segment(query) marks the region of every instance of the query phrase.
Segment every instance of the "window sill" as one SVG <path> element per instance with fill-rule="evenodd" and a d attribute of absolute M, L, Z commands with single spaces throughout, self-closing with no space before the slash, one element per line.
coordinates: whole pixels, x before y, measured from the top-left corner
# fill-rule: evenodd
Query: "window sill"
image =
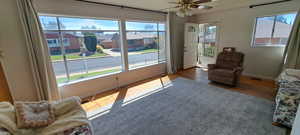
<path fill-rule="evenodd" d="M 159 61 L 161 62 L 149 64 L 141 66 L 140 66 L 129 68 L 129 71 L 136 70 L 143 68 L 144 68 L 155 65 L 166 63 L 166 61 Z"/>
<path fill-rule="evenodd" d="M 253 45 L 250 47 L 255 48 L 271 48 L 269 47 L 278 48 L 284 48 L 287 46 L 285 45 Z"/>
<path fill-rule="evenodd" d="M 69 82 L 67 82 L 59 84 L 58 85 L 59 88 L 62 87 L 69 85 L 70 85 L 82 82 L 91 80 L 100 78 L 112 76 L 117 75 L 125 71 L 118 71 L 120 72 L 108 73 L 110 74 L 101 75 L 90 77 L 84 78 L 77 80 Z M 147 68 L 147 67 L 161 64 L 165 64 L 167 62 L 165 61 L 160 61 L 162 62 L 147 65 L 143 66 L 136 67 L 131 69 L 129 69 L 129 71 L 138 70 L 143 68 Z"/>
<path fill-rule="evenodd" d="M 116 72 L 107 74 L 94 76 L 92 77 L 88 77 L 80 79 L 73 81 L 63 83 L 59 84 L 58 83 L 58 87 L 62 87 L 67 85 L 76 84 L 77 83 L 86 81 L 95 79 L 105 77 L 112 76 L 120 73 L 123 71 L 120 71 Z"/>

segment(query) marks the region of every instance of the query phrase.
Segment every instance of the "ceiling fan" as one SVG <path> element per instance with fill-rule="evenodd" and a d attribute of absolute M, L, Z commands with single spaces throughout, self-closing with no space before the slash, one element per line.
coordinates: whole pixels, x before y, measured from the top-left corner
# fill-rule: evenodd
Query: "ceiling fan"
<path fill-rule="evenodd" d="M 176 14 L 181 17 L 190 16 L 192 15 L 191 11 L 194 9 L 209 9 L 213 8 L 212 6 L 204 5 L 202 4 L 212 2 L 216 0 L 180 0 L 177 2 L 169 2 L 170 4 L 174 4 L 178 5 L 170 8 L 162 9 L 164 10 L 175 9 L 179 9 Z"/>

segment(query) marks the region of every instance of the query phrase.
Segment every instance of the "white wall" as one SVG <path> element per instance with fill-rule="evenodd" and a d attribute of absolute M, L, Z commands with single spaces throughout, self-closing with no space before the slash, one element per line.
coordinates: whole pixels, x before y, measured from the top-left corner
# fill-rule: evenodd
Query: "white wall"
<path fill-rule="evenodd" d="M 14 100 L 37 100 L 36 95 L 34 88 L 34 84 L 32 83 L 32 79 L 30 67 L 28 60 L 28 57 L 25 44 L 24 45 L 25 39 L 23 35 L 22 29 L 17 11 L 17 8 L 15 0 L 1 0 L 0 7 L 0 49 L 4 52 L 4 57 L 0 59 L 3 64 L 4 71 L 6 75 L 11 94 Z"/>
<path fill-rule="evenodd" d="M 282 60 L 282 57 L 284 49 L 283 47 L 262 47 L 252 48 L 251 43 L 255 18 L 260 16 L 273 15 L 279 13 L 285 13 L 299 10 L 300 1 L 292 1 L 292 2 L 270 5 L 266 6 L 258 7 L 251 9 L 248 7 L 243 7 L 214 12 L 210 13 L 206 13 L 195 16 L 189 17 L 189 22 L 202 23 L 217 23 L 219 27 L 219 50 L 223 50 L 221 48 L 228 46 L 236 47 L 238 51 L 245 53 L 245 61 L 244 65 L 245 69 L 244 74 L 263 78 L 274 79 L 279 71 L 280 64 Z"/>

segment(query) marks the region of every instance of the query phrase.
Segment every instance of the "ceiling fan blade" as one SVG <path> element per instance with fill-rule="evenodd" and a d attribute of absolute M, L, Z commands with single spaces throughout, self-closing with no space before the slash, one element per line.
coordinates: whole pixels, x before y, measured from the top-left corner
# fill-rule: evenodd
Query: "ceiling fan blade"
<path fill-rule="evenodd" d="M 196 0 L 198 1 L 194 1 L 193 4 L 200 4 L 210 2 L 212 2 L 212 0 Z"/>
<path fill-rule="evenodd" d="M 192 8 L 205 9 L 209 9 L 214 8 L 212 6 L 202 5 L 200 5 L 194 4 L 189 6 Z"/>
<path fill-rule="evenodd" d="M 212 6 L 200 5 L 199 4 L 198 9 L 206 9 L 204 10 L 212 9 L 214 7 Z"/>
<path fill-rule="evenodd" d="M 201 5 L 193 4 L 189 6 L 192 8 L 197 8 Z"/>
<path fill-rule="evenodd" d="M 181 4 L 178 2 L 167 2 L 170 4 Z"/>
<path fill-rule="evenodd" d="M 161 9 L 159 10 L 166 10 L 171 9 L 180 8 L 180 6 L 174 6 L 176 7 L 172 7 Z"/>

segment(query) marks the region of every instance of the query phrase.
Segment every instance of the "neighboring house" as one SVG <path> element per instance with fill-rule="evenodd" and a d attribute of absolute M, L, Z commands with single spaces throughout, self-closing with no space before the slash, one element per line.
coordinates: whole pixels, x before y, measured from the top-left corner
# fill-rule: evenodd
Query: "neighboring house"
<path fill-rule="evenodd" d="M 149 48 L 156 48 L 157 46 L 157 41 L 156 43 L 157 36 L 155 34 L 149 33 L 139 33 L 129 32 L 131 33 L 127 33 L 126 37 L 127 39 L 128 51 L 135 51 L 144 49 Z M 114 34 L 114 36 L 112 38 L 112 50 L 117 51 L 121 50 L 120 49 L 120 38 L 118 34 Z"/>
<path fill-rule="evenodd" d="M 265 20 L 263 21 L 258 21 L 256 26 L 257 26 L 255 34 L 255 44 L 258 45 L 263 45 L 270 44 L 270 43 L 274 45 L 284 45 L 286 44 L 289 37 L 290 32 L 292 28 L 292 24 L 288 24 L 276 21 L 274 34 L 272 39 L 270 39 L 272 33 L 274 21 L 270 20 Z"/>
<path fill-rule="evenodd" d="M 80 52 L 80 42 L 78 38 L 74 35 L 66 33 L 67 34 L 64 34 L 63 44 L 65 48 L 65 52 L 68 53 Z M 61 54 L 61 47 L 59 43 L 59 34 L 55 33 L 45 33 L 45 36 L 48 44 L 49 50 L 51 55 L 57 55 Z"/>
<path fill-rule="evenodd" d="M 113 43 L 112 39 L 103 39 L 105 40 L 101 40 L 100 43 L 104 49 L 111 49 L 113 45 Z"/>
<path fill-rule="evenodd" d="M 156 48 L 157 44 L 156 40 L 157 38 L 155 34 L 149 33 L 128 33 L 127 35 L 128 51 L 135 51 L 144 49 L 149 48 Z M 98 34 L 97 36 L 98 44 L 103 45 L 101 46 L 105 49 L 111 49 L 114 51 L 119 51 L 120 49 L 120 43 L 119 34 L 108 35 L 110 34 L 102 35 Z M 81 44 L 80 41 L 80 37 L 79 37 L 75 35 L 66 33 L 67 34 L 64 34 L 63 44 L 65 48 L 65 52 L 68 53 L 80 52 L 80 48 Z M 61 54 L 61 49 L 58 38 L 60 36 L 56 33 L 45 33 L 45 35 L 50 51 L 51 55 L 57 55 Z"/>
<path fill-rule="evenodd" d="M 98 33 L 96 34 L 98 42 L 99 45 L 102 45 L 103 48 L 106 49 L 111 49 L 112 47 L 113 42 L 112 41 L 113 34 Z"/>

